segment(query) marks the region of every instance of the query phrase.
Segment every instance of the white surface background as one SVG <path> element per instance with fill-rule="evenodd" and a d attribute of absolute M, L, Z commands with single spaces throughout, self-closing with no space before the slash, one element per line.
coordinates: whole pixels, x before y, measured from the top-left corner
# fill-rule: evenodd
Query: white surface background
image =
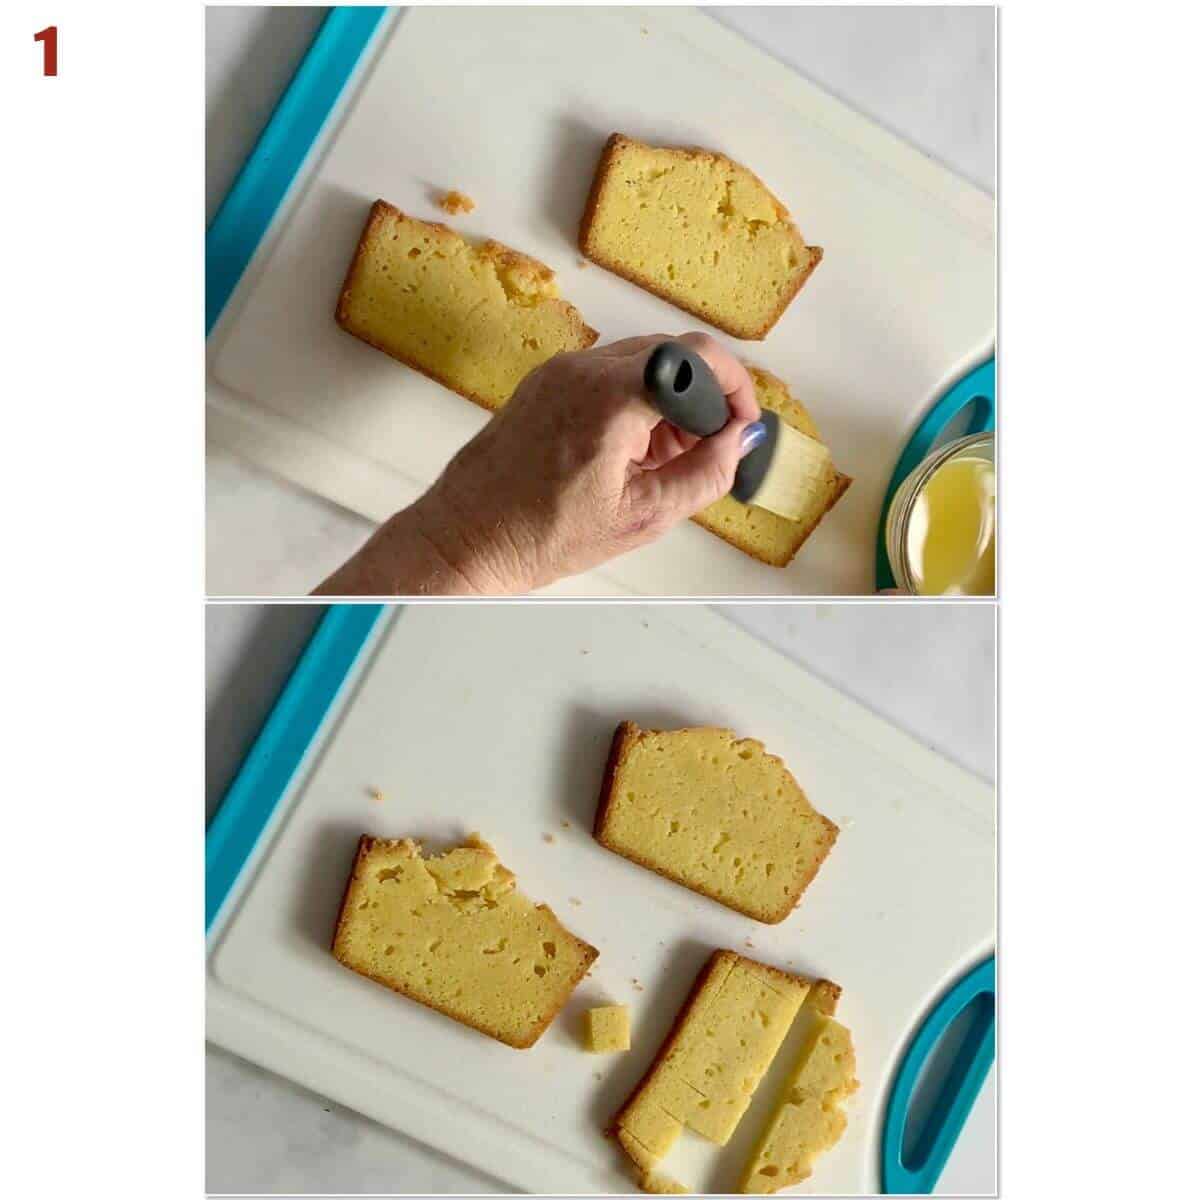
<path fill-rule="evenodd" d="M 985 188 L 994 186 L 994 15 L 991 9 L 904 8 L 888 9 L 712 9 L 718 18 L 862 111 Z M 303 595 L 360 544 L 372 527 L 365 519 L 277 480 L 213 446 L 207 461 L 207 585 L 210 595 Z M 238 9 L 209 9 L 207 58 L 208 170 L 206 204 L 211 216 L 320 19 L 317 10 Z"/>
<path fill-rule="evenodd" d="M 989 604 L 899 604 L 887 601 L 866 604 L 730 606 L 723 611 L 747 629 L 941 753 L 984 778 L 995 779 L 994 608 Z M 210 1046 L 207 1055 L 207 1188 L 214 1192 L 470 1193 L 503 1190 L 500 1184 L 406 1138 Z M 207 612 L 208 807 L 212 811 L 322 610 L 309 606 L 209 606 Z M 995 1076 L 993 1072 L 943 1176 L 939 1193 L 989 1193 L 995 1190 Z"/>

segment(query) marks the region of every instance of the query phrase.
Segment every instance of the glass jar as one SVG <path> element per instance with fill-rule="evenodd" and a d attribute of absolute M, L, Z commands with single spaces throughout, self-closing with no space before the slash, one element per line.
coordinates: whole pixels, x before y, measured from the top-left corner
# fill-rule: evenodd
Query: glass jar
<path fill-rule="evenodd" d="M 993 595 L 995 591 L 995 482 L 994 433 L 984 432 L 953 440 L 932 453 L 913 470 L 896 491 L 887 512 L 885 538 L 887 558 L 897 587 L 912 595 Z"/>

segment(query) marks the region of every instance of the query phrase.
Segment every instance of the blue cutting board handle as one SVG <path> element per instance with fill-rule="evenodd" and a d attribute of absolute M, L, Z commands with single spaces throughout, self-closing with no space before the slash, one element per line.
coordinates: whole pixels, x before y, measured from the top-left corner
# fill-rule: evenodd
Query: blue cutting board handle
<path fill-rule="evenodd" d="M 995 380 L 995 360 L 993 356 L 959 380 L 934 405 L 917 427 L 901 455 L 886 490 L 878 527 L 877 544 L 877 589 L 895 588 L 895 579 L 887 556 L 886 543 L 887 514 L 895 493 L 912 472 L 923 462 L 949 426 L 969 404 L 976 403 L 971 419 L 962 436 L 994 431 L 996 415 Z"/>
<path fill-rule="evenodd" d="M 942 997 L 913 1037 L 902 1058 L 885 1111 L 881 1169 L 883 1194 L 931 1194 L 995 1059 L 995 956 L 970 971 Z M 910 1162 L 904 1157 L 904 1136 L 913 1094 L 925 1064 L 955 1019 L 981 997 L 980 1008 L 965 1036 L 962 1048 L 948 1072 L 916 1145 L 910 1150 Z"/>

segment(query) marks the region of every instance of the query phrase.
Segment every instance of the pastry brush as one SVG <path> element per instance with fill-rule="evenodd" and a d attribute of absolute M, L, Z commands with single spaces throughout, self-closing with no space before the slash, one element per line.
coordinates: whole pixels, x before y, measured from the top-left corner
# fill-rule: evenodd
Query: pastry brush
<path fill-rule="evenodd" d="M 769 510 L 793 521 L 810 511 L 814 496 L 824 491 L 834 471 L 830 452 L 822 442 L 787 425 L 776 413 L 764 409 L 759 417 L 766 435 L 740 462 L 730 494 L 739 501 Z M 727 424 L 730 414 L 726 398 L 712 371 L 700 356 L 679 342 L 666 341 L 653 350 L 645 368 L 644 381 L 648 399 L 668 422 L 701 438 L 715 434 Z"/>

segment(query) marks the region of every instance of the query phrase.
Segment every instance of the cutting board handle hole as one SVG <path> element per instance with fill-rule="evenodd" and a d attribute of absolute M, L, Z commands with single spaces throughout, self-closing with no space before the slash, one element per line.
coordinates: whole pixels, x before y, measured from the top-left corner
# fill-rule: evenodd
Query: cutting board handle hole
<path fill-rule="evenodd" d="M 963 1079 L 991 1026 L 995 998 L 991 992 L 976 995 L 952 1020 L 922 1066 L 913 1089 L 905 1119 L 901 1152 L 902 1165 L 909 1171 L 920 1171 L 927 1165 L 946 1116 L 962 1086 Z"/>

